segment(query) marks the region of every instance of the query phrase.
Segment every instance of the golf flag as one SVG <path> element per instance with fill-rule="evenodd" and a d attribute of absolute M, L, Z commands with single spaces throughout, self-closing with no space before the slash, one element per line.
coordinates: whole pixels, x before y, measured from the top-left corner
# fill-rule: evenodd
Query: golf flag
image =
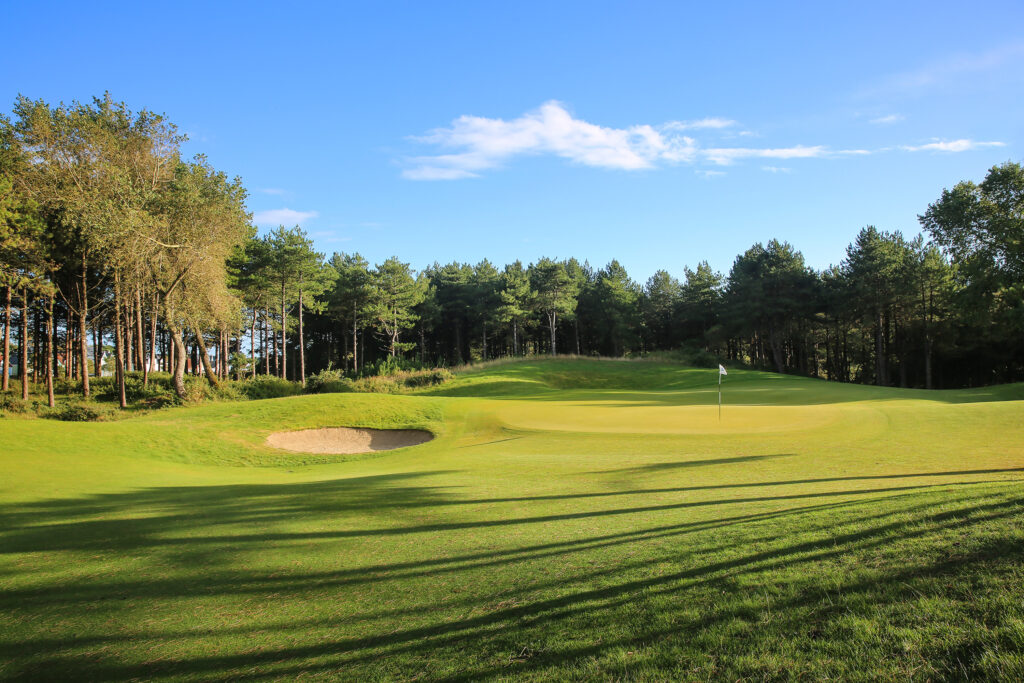
<path fill-rule="evenodd" d="M 721 390 L 722 376 L 727 376 L 727 372 L 723 365 L 719 364 L 719 369 L 718 396 L 718 413 L 719 421 L 721 421 L 721 413 L 722 403 Z"/>

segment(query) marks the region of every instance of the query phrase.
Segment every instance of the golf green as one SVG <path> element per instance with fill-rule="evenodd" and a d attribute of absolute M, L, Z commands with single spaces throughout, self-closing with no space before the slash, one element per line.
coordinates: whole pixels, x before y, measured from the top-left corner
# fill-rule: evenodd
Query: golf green
<path fill-rule="evenodd" d="M 673 680 L 794 678 L 883 679 L 1024 679 L 1024 385 L 934 392 L 855 386 L 730 368 L 719 421 L 716 371 L 663 363 L 566 359 L 508 362 L 462 372 L 452 382 L 411 395 L 329 394 L 169 409 L 114 422 L 68 423 L 37 419 L 0 419 L 0 678 L 141 679 L 337 678 L 350 680 L 603 679 Z M 271 432 L 335 426 L 429 430 L 437 438 L 415 447 L 356 455 L 303 454 L 273 449 L 263 443 Z"/>

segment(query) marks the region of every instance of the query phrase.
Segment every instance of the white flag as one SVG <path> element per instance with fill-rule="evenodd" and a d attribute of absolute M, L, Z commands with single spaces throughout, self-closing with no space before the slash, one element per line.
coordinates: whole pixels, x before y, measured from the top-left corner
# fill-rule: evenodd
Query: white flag
<path fill-rule="evenodd" d="M 719 364 L 719 374 L 722 375 L 727 375 L 728 374 L 726 370 L 723 365 Z"/>

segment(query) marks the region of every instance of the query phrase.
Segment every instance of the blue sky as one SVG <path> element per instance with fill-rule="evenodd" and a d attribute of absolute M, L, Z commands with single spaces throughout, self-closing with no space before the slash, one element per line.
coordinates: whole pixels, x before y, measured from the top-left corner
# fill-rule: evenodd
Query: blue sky
<path fill-rule="evenodd" d="M 704 258 L 724 272 L 741 250 L 774 237 L 791 241 L 817 269 L 839 261 L 856 232 L 865 225 L 917 234 L 917 214 L 960 179 L 980 179 L 991 165 L 1024 157 L 1024 4 L 1013 3 L 804 3 L 734 3 L 724 10 L 690 3 L 594 2 L 282 4 L 21 3 L 4 8 L 5 44 L 0 61 L 0 98 L 11 104 L 18 93 L 55 102 L 89 98 L 108 89 L 116 99 L 168 114 L 190 137 L 186 153 L 204 152 L 217 168 L 242 177 L 250 191 L 249 206 L 261 226 L 301 223 L 323 251 L 358 251 L 375 263 L 395 254 L 418 269 L 436 261 L 531 261 L 541 256 L 585 258 L 597 267 L 617 257 L 640 282 L 660 267 L 678 276 Z"/>

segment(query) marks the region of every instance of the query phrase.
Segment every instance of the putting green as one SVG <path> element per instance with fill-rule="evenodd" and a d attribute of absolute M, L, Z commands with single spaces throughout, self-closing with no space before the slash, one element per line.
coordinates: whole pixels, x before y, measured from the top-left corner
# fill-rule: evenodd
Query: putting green
<path fill-rule="evenodd" d="M 718 421 L 716 372 L 659 363 L 559 360 L 507 363 L 461 373 L 454 381 L 413 396 L 334 394 L 166 410 L 118 422 L 92 424 L 0 419 L 0 677 L 221 679 L 246 677 L 450 680 L 509 677 L 678 679 L 791 677 L 886 678 L 1024 677 L 1024 384 L 944 393 L 843 385 L 736 369 L 725 379 L 722 421 Z M 348 456 L 288 453 L 264 445 L 270 432 L 335 426 L 429 430 L 436 438 L 417 447 Z"/>

